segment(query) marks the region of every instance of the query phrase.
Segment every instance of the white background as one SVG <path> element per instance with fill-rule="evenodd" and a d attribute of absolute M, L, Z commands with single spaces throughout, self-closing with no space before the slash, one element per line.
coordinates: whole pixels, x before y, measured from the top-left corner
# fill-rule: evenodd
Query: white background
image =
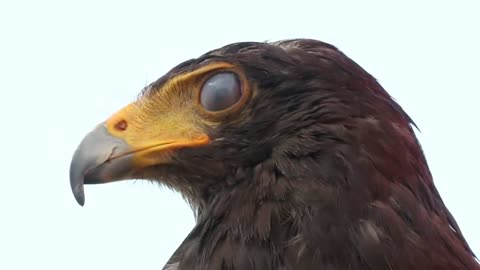
<path fill-rule="evenodd" d="M 421 129 L 419 136 L 440 193 L 457 219 L 472 248 L 480 254 L 479 190 L 480 186 L 479 168 L 480 138 L 479 117 L 480 7 L 474 2 L 415 1 L 392 5 L 382 2 L 353 1 L 349 3 L 332 1 L 218 1 L 130 1 L 10 1 L 0 0 L 0 269 L 160 269 L 194 224 L 191 211 L 180 195 L 144 182 L 136 181 L 86 187 L 86 207 L 78 207 L 70 191 L 68 173 L 71 157 L 79 142 L 90 129 L 121 107 L 134 100 L 141 89 L 180 62 L 229 43 L 239 41 L 260 41 L 302 37 L 318 39 L 334 44 L 376 77 L 413 118 Z"/>

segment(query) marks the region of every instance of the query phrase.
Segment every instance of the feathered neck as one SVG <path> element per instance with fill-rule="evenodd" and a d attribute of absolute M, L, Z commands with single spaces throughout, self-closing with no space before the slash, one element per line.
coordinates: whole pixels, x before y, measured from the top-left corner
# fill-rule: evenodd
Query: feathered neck
<path fill-rule="evenodd" d="M 208 201 L 198 217 L 197 225 L 174 256 L 179 263 L 179 269 L 231 269 L 309 269 L 325 268 L 344 269 L 480 269 L 452 216 L 444 205 L 432 182 L 429 170 L 415 136 L 410 128 L 384 125 L 371 119 L 365 119 L 354 127 L 333 125 L 316 126 L 302 132 L 274 149 L 269 158 L 252 167 L 237 169 L 234 174 L 226 179 L 222 190 L 212 190 Z"/>

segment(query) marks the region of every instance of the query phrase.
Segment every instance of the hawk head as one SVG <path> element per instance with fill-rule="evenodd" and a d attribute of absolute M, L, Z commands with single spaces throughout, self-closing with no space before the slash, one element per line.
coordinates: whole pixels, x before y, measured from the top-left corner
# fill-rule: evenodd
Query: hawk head
<path fill-rule="evenodd" d="M 146 179 L 166 185 L 180 192 L 194 208 L 197 225 L 168 263 L 181 269 L 480 269 L 454 219 L 443 203 L 435 187 L 424 156 L 412 128 L 413 123 L 408 116 L 371 75 L 333 46 L 316 40 L 297 39 L 270 43 L 243 42 L 228 45 L 181 64 L 144 89 L 138 99 L 125 107 L 100 124 L 82 141 L 73 158 L 70 174 L 73 193 L 80 204 L 84 203 L 84 184 L 96 184 L 128 179 Z"/>

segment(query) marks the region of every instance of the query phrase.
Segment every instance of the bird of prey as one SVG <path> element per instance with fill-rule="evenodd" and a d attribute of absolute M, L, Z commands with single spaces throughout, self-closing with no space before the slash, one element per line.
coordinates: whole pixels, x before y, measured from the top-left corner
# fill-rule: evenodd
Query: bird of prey
<path fill-rule="evenodd" d="M 370 74 L 332 45 L 316 40 L 297 39 L 274 42 L 243 42 L 230 44 L 180 64 L 144 89 L 138 99 L 117 112 L 100 124 L 85 137 L 74 154 L 70 170 L 72 192 L 79 204 L 84 205 L 84 184 L 96 184 L 129 179 L 145 179 L 163 184 L 181 193 L 194 211 L 196 225 L 167 263 L 164 269 L 187 270 L 256 270 L 359 269 L 378 270 L 382 269 L 404 270 L 480 269 L 479 264 L 452 215 L 443 202 L 435 186 L 424 155 L 414 132 L 415 125 L 407 114 Z"/>

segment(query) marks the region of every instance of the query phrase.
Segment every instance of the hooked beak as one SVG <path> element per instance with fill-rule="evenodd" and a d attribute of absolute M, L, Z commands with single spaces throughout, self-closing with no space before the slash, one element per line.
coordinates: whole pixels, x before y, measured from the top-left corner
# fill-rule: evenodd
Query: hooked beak
<path fill-rule="evenodd" d="M 70 183 L 73 194 L 77 202 L 83 206 L 85 202 L 84 189 L 84 184 L 96 184 L 131 179 L 141 176 L 145 169 L 152 166 L 171 163 L 171 158 L 177 148 L 196 147 L 208 144 L 211 139 L 194 123 L 189 118 L 182 114 L 154 114 L 149 122 L 144 115 L 139 115 L 145 112 L 135 104 L 130 104 L 103 123 L 99 125 L 84 138 L 78 147 L 73 156 L 70 168 Z"/>
<path fill-rule="evenodd" d="M 85 201 L 84 190 L 84 184 L 96 184 L 128 179 L 132 176 L 132 159 L 131 148 L 126 142 L 119 138 L 114 137 L 109 134 L 105 125 L 101 124 L 92 131 L 83 139 L 73 156 L 70 169 L 70 182 L 72 191 L 77 202 L 83 206 Z"/>

